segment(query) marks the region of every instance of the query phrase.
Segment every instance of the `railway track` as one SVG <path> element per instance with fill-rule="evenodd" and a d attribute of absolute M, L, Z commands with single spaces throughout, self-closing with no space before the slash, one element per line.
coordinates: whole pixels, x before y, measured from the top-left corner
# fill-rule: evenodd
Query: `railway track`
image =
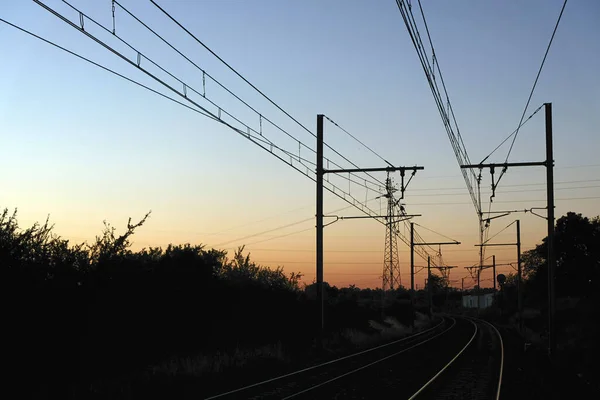
<path fill-rule="evenodd" d="M 501 334 L 493 325 L 484 320 L 473 318 L 466 318 L 476 327 L 473 335 L 461 350 L 409 399 L 435 399 L 448 400 L 471 399 L 500 399 L 504 364 L 504 347 Z"/>
<path fill-rule="evenodd" d="M 502 366 L 494 363 L 500 359 L 496 353 L 502 346 L 501 338 L 494 327 L 484 321 L 455 316 L 445 316 L 438 325 L 414 335 L 344 357 L 250 385 L 210 396 L 206 400 L 223 399 L 368 399 L 391 395 L 398 398 L 487 399 L 499 399 Z"/>

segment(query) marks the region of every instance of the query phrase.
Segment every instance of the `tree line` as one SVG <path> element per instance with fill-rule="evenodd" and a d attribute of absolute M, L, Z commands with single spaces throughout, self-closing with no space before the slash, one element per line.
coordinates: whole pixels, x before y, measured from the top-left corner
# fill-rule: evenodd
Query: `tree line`
<path fill-rule="evenodd" d="M 16 213 L 5 209 L 0 215 L 0 271 L 8 306 L 5 323 L 14 371 L 23 381 L 22 389 L 41 396 L 71 398 L 88 396 L 96 385 L 128 379 L 135 373 L 166 361 L 211 352 L 231 353 L 242 349 L 277 343 L 288 357 L 306 357 L 315 351 L 317 332 L 317 307 L 313 285 L 301 285 L 302 275 L 294 272 L 286 274 L 282 267 L 272 269 L 256 264 L 241 246 L 230 258 L 225 251 L 189 244 L 131 250 L 132 234 L 149 219 L 149 213 L 137 223 L 128 222 L 122 234 L 105 221 L 105 230 L 91 243 L 72 243 L 55 234 L 49 221 L 26 228 L 19 227 Z M 384 314 L 393 316 L 407 325 L 413 319 L 412 310 L 406 305 L 407 291 L 400 290 L 393 294 L 382 311 L 382 291 L 376 289 L 340 288 L 326 285 L 326 336 L 340 338 L 340 333 L 352 329 L 367 334 L 377 333 L 372 320 L 384 324 Z"/>
<path fill-rule="evenodd" d="M 555 280 L 557 345 L 556 363 L 573 373 L 583 374 L 597 385 L 599 384 L 589 377 L 599 376 L 600 372 L 597 361 L 600 357 L 600 347 L 597 342 L 600 335 L 600 216 L 589 218 L 579 213 L 569 212 L 556 220 L 554 238 L 554 256 L 556 260 Z M 542 346 L 546 346 L 548 331 L 548 266 L 547 261 L 548 251 L 546 237 L 536 247 L 523 253 L 522 257 L 523 279 L 523 303 L 525 311 L 524 324 L 526 331 L 540 336 Z M 504 317 L 517 315 L 517 303 L 516 275 L 511 273 L 505 284 L 502 307 Z"/>

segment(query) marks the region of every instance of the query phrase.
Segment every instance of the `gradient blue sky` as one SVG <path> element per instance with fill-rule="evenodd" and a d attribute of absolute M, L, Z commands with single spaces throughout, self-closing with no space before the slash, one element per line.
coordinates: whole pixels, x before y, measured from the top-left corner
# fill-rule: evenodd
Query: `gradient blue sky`
<path fill-rule="evenodd" d="M 0 207 L 18 208 L 23 226 L 51 217 L 59 234 L 77 241 L 90 240 L 101 231 L 103 219 L 122 229 L 129 217 L 138 218 L 152 209 L 150 221 L 135 235 L 135 248 L 189 242 L 229 249 L 245 243 L 255 259 L 265 264 L 304 272 L 309 283 L 314 275 L 314 183 L 232 131 L 0 23 L 0 133 L 2 140 Z M 423 165 L 406 194 L 407 210 L 424 215 L 414 222 L 464 242 L 460 247 L 443 250 L 445 261 L 463 266 L 477 262 L 478 221 L 416 55 L 394 1 L 205 1 L 161 0 L 159 4 L 303 124 L 314 130 L 317 114 L 323 112 L 396 165 Z M 471 160 L 480 161 L 517 125 L 563 0 L 511 1 L 423 1 L 423 5 L 450 96 Z M 600 193 L 600 130 L 600 2 L 569 1 L 528 112 L 545 102 L 553 102 L 556 175 L 557 217 L 571 210 L 590 216 L 599 215 Z M 325 229 L 325 279 L 339 285 L 378 286 L 383 262 L 384 229 L 373 221 L 343 221 Z M 159 85 L 29 0 L 0 2 L 0 17 L 164 92 Z M 280 114 L 146 1 L 123 0 L 122 4 L 180 48 L 208 72 L 265 114 L 311 146 L 315 140 Z M 180 77 L 201 88 L 202 76 L 117 8 L 116 32 Z M 511 169 L 501 183 L 494 209 L 544 206 L 544 169 Z M 544 119 L 541 111 L 521 130 L 510 161 L 544 160 Z M 326 142 L 363 167 L 379 166 L 382 162 L 331 125 L 326 125 Z M 532 215 L 516 214 L 493 223 L 491 235 L 520 217 L 525 250 L 534 246 L 544 236 L 544 221 Z M 110 1 L 71 1 L 106 26 L 112 26 Z M 255 117 L 213 85 L 206 92 L 236 114 L 256 125 Z M 58 0 L 46 2 L 77 23 L 79 17 Z M 498 262 L 515 262 L 514 248 L 497 249 Z M 401 246 L 402 279 L 408 283 L 408 248 Z M 326 212 L 343 207 L 345 203 L 326 193 Z M 503 162 L 508 148 L 503 146 L 490 160 Z M 462 267 L 451 274 L 457 285 L 466 273 Z M 497 236 L 498 241 L 514 239 L 512 228 Z M 240 240 L 245 237 L 304 220 L 293 226 Z M 274 130 L 265 134 L 284 144 L 288 143 Z M 352 188 L 358 199 L 373 196 Z M 420 230 L 429 241 L 442 237 Z M 114 38 L 103 36 L 121 50 Z"/>

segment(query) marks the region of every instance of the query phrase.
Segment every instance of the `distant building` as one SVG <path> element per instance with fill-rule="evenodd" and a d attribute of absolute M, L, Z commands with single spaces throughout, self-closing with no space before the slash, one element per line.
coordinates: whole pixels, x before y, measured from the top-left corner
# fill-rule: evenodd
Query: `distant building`
<path fill-rule="evenodd" d="M 478 302 L 478 296 L 479 298 L 479 308 L 482 309 L 487 308 L 492 306 L 493 302 L 494 294 L 492 293 L 484 293 L 479 296 L 473 295 L 462 295 L 462 306 L 465 308 L 477 308 Z"/>

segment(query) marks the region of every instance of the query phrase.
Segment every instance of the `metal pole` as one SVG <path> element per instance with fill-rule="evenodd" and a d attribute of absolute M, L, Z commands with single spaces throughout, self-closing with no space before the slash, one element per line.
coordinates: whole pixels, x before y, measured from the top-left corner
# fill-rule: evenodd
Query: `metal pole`
<path fill-rule="evenodd" d="M 394 266 L 393 250 L 394 252 L 393 241 L 394 241 L 396 232 L 393 231 L 394 225 L 392 222 L 393 218 L 394 210 L 393 205 L 394 201 L 392 197 L 392 193 L 388 191 L 388 225 L 387 225 L 389 240 L 388 246 L 389 246 L 390 273 L 390 289 L 394 290 Z M 390 189 L 391 187 L 391 180 L 390 182 Z"/>
<path fill-rule="evenodd" d="M 323 175 L 323 143 L 324 139 L 323 128 L 323 114 L 317 115 L 317 149 L 316 184 L 316 268 L 317 290 L 317 300 L 319 312 L 319 318 L 318 322 L 319 332 L 319 344 L 322 343 L 324 325 L 323 290 Z"/>
<path fill-rule="evenodd" d="M 479 315 L 480 307 L 480 297 L 481 293 L 480 282 L 481 266 L 478 270 L 477 277 L 477 312 Z"/>
<path fill-rule="evenodd" d="M 410 261 L 410 268 L 411 286 L 410 295 L 411 309 L 414 313 L 415 300 L 414 295 L 414 224 L 412 221 L 410 224 L 410 240 L 411 244 Z M 414 325 L 414 319 L 415 318 L 411 317 L 411 327 L 415 326 Z"/>
<path fill-rule="evenodd" d="M 410 263 L 411 285 L 411 294 L 414 290 L 414 224 L 412 221 L 410 224 L 410 240 L 411 244 Z"/>
<path fill-rule="evenodd" d="M 517 271 L 518 275 L 517 280 L 517 289 L 518 303 L 519 325 L 519 332 L 522 333 L 523 322 L 522 321 L 523 316 L 522 295 L 522 279 L 521 256 L 521 248 L 520 225 L 520 220 L 516 220 L 517 238 Z"/>
<path fill-rule="evenodd" d="M 495 255 L 492 256 L 493 260 L 492 266 L 493 270 L 493 283 L 494 295 L 496 292 L 497 287 L 496 284 L 496 260 Z"/>
<path fill-rule="evenodd" d="M 430 256 L 428 256 L 428 262 L 427 266 L 428 270 L 428 293 L 429 301 L 430 315 L 432 315 L 432 308 L 433 310 L 432 303 L 432 290 L 431 275 Z"/>
<path fill-rule="evenodd" d="M 494 295 L 493 293 L 494 309 L 495 309 L 497 305 L 497 298 L 496 273 L 496 259 L 494 254 L 492 257 L 493 263 L 492 261 L 493 275 L 493 285 Z"/>
<path fill-rule="evenodd" d="M 480 217 L 480 244 L 481 244 L 479 256 L 479 264 L 478 277 L 477 292 L 476 290 L 477 298 L 477 312 L 479 315 L 480 301 L 480 275 L 483 264 L 483 259 L 484 245 L 483 247 L 484 239 L 484 228 L 483 221 Z"/>
<path fill-rule="evenodd" d="M 549 324 L 549 356 L 553 358 L 556 348 L 555 311 L 555 284 L 554 280 L 555 276 L 556 261 L 554 255 L 554 210 L 553 169 L 554 165 L 553 154 L 553 138 L 552 115 L 552 103 L 545 103 L 546 144 L 547 192 L 547 219 L 548 229 L 547 240 L 548 254 L 547 258 L 548 268 L 548 288 Z"/>

